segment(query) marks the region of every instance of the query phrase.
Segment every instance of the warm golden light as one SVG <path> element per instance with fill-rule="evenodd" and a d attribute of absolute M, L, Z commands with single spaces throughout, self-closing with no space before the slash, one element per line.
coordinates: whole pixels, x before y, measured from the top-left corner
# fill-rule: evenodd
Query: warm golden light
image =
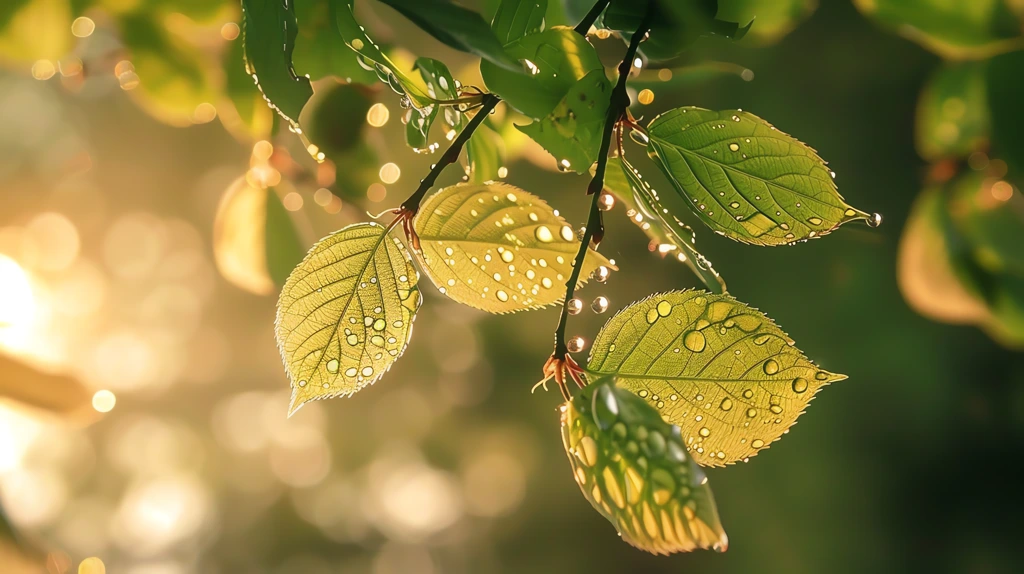
<path fill-rule="evenodd" d="M 33 325 L 36 314 L 36 303 L 29 277 L 17 262 L 7 256 L 0 254 L 0 347 L 15 350 L 23 349 L 27 343 L 27 335 Z"/>
<path fill-rule="evenodd" d="M 386 124 L 389 119 L 390 113 L 386 105 L 380 103 L 376 103 L 371 106 L 367 112 L 367 122 L 374 127 L 381 127 Z"/>
<path fill-rule="evenodd" d="M 229 22 L 224 24 L 221 28 L 220 32 L 222 37 L 226 40 L 234 40 L 238 37 L 240 33 L 240 29 L 237 23 Z"/>
<path fill-rule="evenodd" d="M 380 179 L 386 184 L 393 184 L 400 178 L 401 172 L 400 168 L 393 162 L 385 163 L 380 169 L 379 174 Z"/>
<path fill-rule="evenodd" d="M 383 201 L 385 199 L 387 192 L 386 188 L 381 183 L 375 183 L 370 185 L 367 191 L 367 196 L 370 201 L 377 202 Z"/>
<path fill-rule="evenodd" d="M 79 17 L 74 20 L 71 26 L 71 30 L 73 35 L 80 38 L 84 38 L 89 36 L 95 31 L 95 24 L 93 20 L 87 17 Z"/>
<path fill-rule="evenodd" d="M 92 406 L 97 412 L 104 413 L 110 412 L 116 404 L 116 397 L 113 392 L 106 390 L 99 390 L 92 396 Z"/>

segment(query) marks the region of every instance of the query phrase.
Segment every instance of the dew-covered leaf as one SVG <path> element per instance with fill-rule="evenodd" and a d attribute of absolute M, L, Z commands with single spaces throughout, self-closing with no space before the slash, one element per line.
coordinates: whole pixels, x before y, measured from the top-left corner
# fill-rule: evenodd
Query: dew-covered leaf
<path fill-rule="evenodd" d="M 1021 47 L 1021 22 L 1011 7 L 1012 3 L 1001 0 L 980 0 L 960 1 L 938 0 L 854 0 L 854 4 L 865 14 L 884 26 L 917 43 L 939 55 L 951 60 L 982 59 L 997 53 Z"/>
<path fill-rule="evenodd" d="M 990 129 L 989 113 L 986 92 L 984 62 L 970 62 L 954 63 L 945 63 L 935 71 L 922 92 L 918 101 L 915 125 L 917 151 L 923 158 L 934 161 L 946 157 L 964 157 L 981 148 L 987 146 Z"/>
<path fill-rule="evenodd" d="M 243 38 L 247 65 L 250 72 L 256 75 L 258 85 L 272 107 L 295 128 L 302 109 L 313 93 L 309 78 L 296 74 L 292 64 L 292 56 L 298 28 L 293 4 L 276 0 L 242 0 L 243 18 Z"/>
<path fill-rule="evenodd" d="M 681 427 L 683 440 L 699 465 L 720 466 L 752 457 L 783 435 L 794 423 L 816 393 L 828 383 L 846 378 L 818 368 L 794 346 L 792 340 L 764 314 L 728 296 L 690 290 L 655 294 L 620 311 L 605 324 L 594 341 L 587 371 L 595 376 L 615 376 L 618 385 L 633 392 L 657 408 L 666 421 Z"/>
<path fill-rule="evenodd" d="M 408 97 L 411 105 L 418 109 L 423 109 L 432 104 L 432 100 L 420 85 L 397 66 L 381 49 L 379 45 L 369 38 L 363 28 L 356 19 L 354 13 L 354 0 L 331 0 L 336 6 L 336 23 L 339 31 L 346 44 L 366 60 L 369 64 L 374 66 L 378 77 L 393 88 Z"/>
<path fill-rule="evenodd" d="M 432 104 L 422 109 L 412 109 L 406 128 L 406 143 L 417 151 L 428 151 L 430 144 L 428 140 L 430 129 L 436 119 L 440 114 L 446 127 L 446 136 L 450 141 L 463 128 L 464 116 L 455 106 L 442 106 Z M 439 61 L 429 58 L 417 58 L 414 68 L 418 71 L 426 84 L 428 93 L 433 98 L 439 100 L 453 100 L 459 96 L 455 81 L 446 65 Z"/>
<path fill-rule="evenodd" d="M 707 548 L 726 551 L 728 539 L 721 525 L 712 493 L 705 474 L 688 454 L 678 427 L 665 422 L 656 410 L 628 391 L 616 387 L 612 378 L 606 378 L 582 389 L 572 400 L 561 407 L 561 427 L 563 443 L 577 482 L 584 495 L 594 508 L 612 523 L 627 543 L 654 554 L 668 554 Z"/>
<path fill-rule="evenodd" d="M 513 73 L 522 74 L 522 69 L 518 62 L 505 53 L 503 46 L 487 23 L 478 13 L 447 0 L 380 0 L 389 5 L 436 39 L 457 50 L 474 54 L 492 63 Z"/>
<path fill-rule="evenodd" d="M 505 46 L 507 54 L 517 59 L 523 60 L 530 73 L 526 75 L 510 72 L 486 61 L 481 61 L 480 68 L 483 79 L 489 90 L 501 96 L 507 103 L 531 118 L 539 119 L 547 116 L 562 100 L 578 81 L 592 71 L 604 69 L 594 47 L 583 37 L 567 27 L 555 27 L 539 33 L 527 35 Z"/>
<path fill-rule="evenodd" d="M 656 117 L 648 127 L 649 143 L 648 152 L 701 220 L 715 231 L 740 242 L 758 245 L 781 245 L 826 235 L 843 223 L 856 220 L 874 221 L 873 216 L 849 206 L 838 192 L 831 172 L 814 150 L 752 114 L 741 111 L 714 111 L 693 107 L 673 109 Z"/>
<path fill-rule="evenodd" d="M 377 381 L 403 352 L 411 336 L 413 320 L 421 302 L 421 296 L 417 287 L 418 275 L 404 246 L 380 225 L 371 222 L 350 225 L 320 240 L 292 273 L 281 292 L 277 310 L 276 335 L 293 391 L 288 413 L 293 413 L 307 401 L 350 395 Z"/>
<path fill-rule="evenodd" d="M 413 223 L 420 240 L 425 271 L 440 291 L 458 302 L 493 313 L 508 313 L 551 305 L 563 300 L 565 283 L 572 271 L 572 264 L 580 245 L 573 228 L 543 200 L 518 188 L 499 182 L 485 184 L 460 184 L 443 189 L 426 199 Z M 582 285 L 599 266 L 614 268 L 604 256 L 590 249 L 584 261 L 578 285 Z"/>
<path fill-rule="evenodd" d="M 359 63 L 355 52 L 348 48 L 338 31 L 336 24 L 338 7 L 337 2 L 316 0 L 292 0 L 299 27 L 292 56 L 294 68 L 299 75 L 307 75 L 314 80 L 330 76 L 337 77 L 348 83 L 373 84 L 378 80 L 376 74 Z"/>
<path fill-rule="evenodd" d="M 470 183 L 481 183 L 499 179 L 501 175 L 501 169 L 504 164 L 504 143 L 501 137 L 493 130 L 486 125 L 479 125 L 469 140 L 466 147 L 469 172 L 468 175 Z"/>
<path fill-rule="evenodd" d="M 627 214 L 651 239 L 651 248 L 664 256 L 669 255 L 686 264 L 713 293 L 723 293 L 727 290 L 725 282 L 707 259 L 695 249 L 695 231 L 676 216 L 678 207 L 668 208 L 673 198 L 660 196 L 625 158 L 609 158 L 605 178 L 605 186 L 627 206 Z"/>
<path fill-rule="evenodd" d="M 573 85 L 558 105 L 544 118 L 525 126 L 517 126 L 519 130 L 528 135 L 548 151 L 562 169 L 572 169 L 579 173 L 587 173 L 599 154 L 611 89 L 611 85 L 602 69 L 592 71 Z"/>
<path fill-rule="evenodd" d="M 491 27 L 498 40 L 502 45 L 506 45 L 527 35 L 540 32 L 543 27 L 545 14 L 548 6 L 548 0 L 502 0 L 491 22 Z"/>

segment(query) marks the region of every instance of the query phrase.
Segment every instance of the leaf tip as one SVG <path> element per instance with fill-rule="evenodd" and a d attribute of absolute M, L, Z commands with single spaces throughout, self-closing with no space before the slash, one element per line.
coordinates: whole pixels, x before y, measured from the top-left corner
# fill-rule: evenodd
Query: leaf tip
<path fill-rule="evenodd" d="M 297 392 L 293 392 L 290 399 L 288 408 L 287 413 L 287 418 L 291 418 L 306 402 L 305 400 L 300 400 L 298 396 Z"/>

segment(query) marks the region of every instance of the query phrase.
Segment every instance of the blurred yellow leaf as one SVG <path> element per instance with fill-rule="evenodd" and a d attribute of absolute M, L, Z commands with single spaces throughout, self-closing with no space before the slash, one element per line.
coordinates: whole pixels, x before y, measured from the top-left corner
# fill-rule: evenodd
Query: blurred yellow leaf
<path fill-rule="evenodd" d="M 71 32 L 72 15 L 70 2 L 66 0 L 31 0 L 20 5 L 14 0 L 4 0 L 4 4 L 11 2 L 10 6 L 0 7 L 0 59 L 8 59 L 21 62 L 30 62 L 42 59 L 50 60 L 55 63 L 71 49 L 75 39 Z"/>

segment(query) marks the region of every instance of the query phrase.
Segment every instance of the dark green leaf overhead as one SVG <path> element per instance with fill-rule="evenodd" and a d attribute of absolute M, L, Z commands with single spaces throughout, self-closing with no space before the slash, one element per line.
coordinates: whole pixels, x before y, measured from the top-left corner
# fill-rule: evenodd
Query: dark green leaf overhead
<path fill-rule="evenodd" d="M 259 87 L 275 109 L 294 126 L 298 125 L 299 114 L 313 92 L 309 79 L 295 73 L 292 64 L 292 55 L 298 30 L 293 4 L 276 0 L 243 0 L 243 29 L 246 59 L 250 70 L 256 76 Z"/>

